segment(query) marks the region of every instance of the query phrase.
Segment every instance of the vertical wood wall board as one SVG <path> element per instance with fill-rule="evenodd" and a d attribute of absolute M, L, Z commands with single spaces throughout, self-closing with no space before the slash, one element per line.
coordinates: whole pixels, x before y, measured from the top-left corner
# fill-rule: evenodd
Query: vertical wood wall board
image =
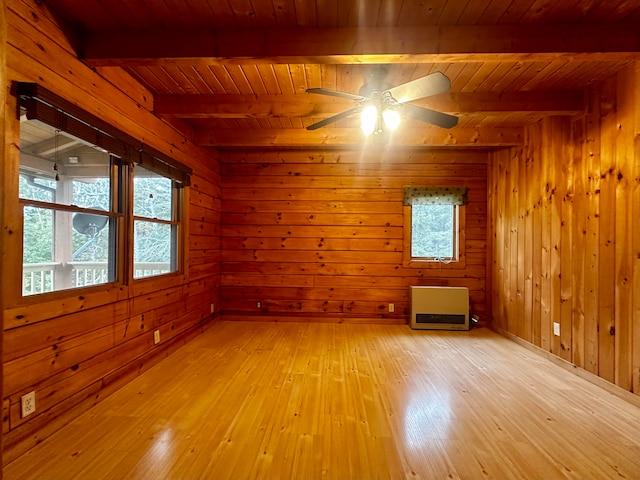
<path fill-rule="evenodd" d="M 599 342 L 598 375 L 612 382 L 615 381 L 615 270 L 615 232 L 616 212 L 615 208 L 616 170 L 616 121 L 617 95 L 615 79 L 610 79 L 602 83 L 600 102 L 601 108 L 600 126 L 601 144 L 601 165 L 599 233 L 599 264 L 598 268 L 599 282 L 598 291 L 599 295 L 598 316 Z"/>
<path fill-rule="evenodd" d="M 505 205 L 505 197 L 504 192 L 505 186 L 505 182 L 499 182 L 497 178 L 505 178 L 505 163 L 504 156 L 506 152 L 496 152 L 492 163 L 494 200 L 493 204 L 495 209 L 494 244 L 494 272 L 492 290 L 493 294 L 493 298 L 492 302 L 494 315 L 493 314 L 494 321 L 502 328 L 507 328 L 504 324 L 507 319 L 505 308 L 504 306 L 505 296 L 501 290 L 504 286 L 504 269 L 502 268 L 506 263 L 504 259 L 505 251 L 504 243 L 505 241 L 505 215 L 504 211 Z"/>
<path fill-rule="evenodd" d="M 20 251 L 22 247 L 22 212 L 15 207 L 15 200 L 18 196 L 19 188 L 18 177 L 19 173 L 19 125 L 15 117 L 17 106 L 17 101 L 15 97 L 8 94 L 7 87 L 3 92 L 6 102 L 2 105 L 6 108 L 2 126 L 4 130 L 4 142 L 3 146 L 4 156 L 0 167 L 3 173 L 2 196 L 4 200 L 3 211 L 2 238 L 0 256 L 3 278 L 16 271 L 16 264 L 19 260 L 15 252 Z M 0 286 L 4 300 L 3 315 L 3 322 L 6 326 L 6 309 L 11 305 L 10 301 L 20 294 L 21 282 L 9 282 L 1 281 Z M 9 67 L 7 63 L 7 82 L 11 81 Z M 5 48 L 3 54 L 7 53 Z"/>
<path fill-rule="evenodd" d="M 525 191 L 523 196 L 524 204 L 523 212 L 520 214 L 523 216 L 522 239 L 522 250 L 521 254 L 524 258 L 523 262 L 522 281 L 522 296 L 523 308 L 521 313 L 522 323 L 522 333 L 521 337 L 528 342 L 534 342 L 533 312 L 534 273 L 533 269 L 534 257 L 533 253 L 534 249 L 534 194 L 533 183 L 531 179 L 535 178 L 534 167 L 534 162 L 526 150 L 521 149 L 522 158 L 520 161 L 522 165 L 521 170 L 522 174 L 520 182 L 521 186 Z"/>
<path fill-rule="evenodd" d="M 585 249 L 586 266 L 585 281 L 585 343 L 584 368 L 593 374 L 598 374 L 599 342 L 599 293 L 600 235 L 599 227 L 600 215 L 601 150 L 600 121 L 600 86 L 596 85 L 584 95 L 588 98 L 588 109 L 585 114 L 584 120 L 586 124 L 586 142 L 583 160 L 585 167 L 583 171 L 586 176 L 586 227 L 587 235 Z"/>
<path fill-rule="evenodd" d="M 568 285 L 570 291 L 566 292 L 567 284 L 563 283 L 563 295 L 570 295 L 569 302 L 571 310 L 572 332 L 571 344 L 572 354 L 571 362 L 580 365 L 585 365 L 585 302 L 586 294 L 585 290 L 586 246 L 587 228 L 586 224 L 587 210 L 587 198 L 585 182 L 588 175 L 588 161 L 581 162 L 586 153 L 585 123 L 584 117 L 571 123 L 574 146 L 571 159 L 575 172 L 574 193 L 572 197 L 572 205 L 573 221 L 569 223 L 569 228 L 572 228 L 572 243 L 564 242 L 563 246 L 573 249 L 569 270 L 572 274 Z M 562 255 L 564 260 L 567 251 L 563 250 Z"/>
<path fill-rule="evenodd" d="M 553 351 L 552 329 L 553 315 L 552 278 L 551 264 L 552 232 L 551 226 L 552 222 L 552 208 L 553 192 L 551 172 L 551 163 L 554 159 L 550 150 L 550 143 L 543 140 L 551 138 L 552 132 L 550 120 L 542 120 L 541 140 L 542 150 L 540 153 L 541 169 L 540 195 L 541 199 L 541 315 L 540 328 L 541 348 L 547 351 Z"/>
<path fill-rule="evenodd" d="M 509 220 L 509 260 L 513 268 L 508 271 L 508 281 L 506 285 L 508 296 L 508 309 L 509 313 L 508 322 L 508 327 L 511 329 L 520 330 L 520 326 L 517 322 L 517 313 L 519 309 L 520 293 L 518 289 L 518 282 L 519 274 L 522 270 L 521 258 L 519 256 L 518 227 L 520 202 L 519 179 L 520 161 L 513 161 L 520 156 L 511 154 L 510 165 L 508 172 L 507 193 L 507 217 Z"/>
<path fill-rule="evenodd" d="M 516 278 L 516 316 L 524 320 L 525 302 L 525 284 L 527 276 L 526 269 L 526 252 L 525 248 L 526 242 L 525 217 L 527 209 L 526 166 L 522 149 L 518 147 L 518 177 L 516 187 L 518 198 L 518 210 L 517 221 L 515 226 L 517 235 L 517 262 L 518 274 Z M 529 336 L 526 322 L 520 322 L 516 329 L 519 331 L 519 336 L 524 338 Z"/>
<path fill-rule="evenodd" d="M 632 229 L 633 221 L 632 215 L 633 199 L 630 195 L 634 192 L 633 165 L 634 159 L 635 131 L 634 118 L 639 104 L 633 102 L 637 98 L 638 80 L 632 74 L 616 75 L 617 84 L 615 89 L 623 100 L 617 102 L 616 114 L 615 157 L 616 166 L 615 173 L 615 259 L 614 263 L 615 295 L 615 383 L 630 391 L 632 384 L 632 352 L 633 288 L 632 255 L 633 233 Z M 636 236 L 640 234 L 637 230 Z"/>
<path fill-rule="evenodd" d="M 527 160 L 533 164 L 532 171 L 532 176 L 528 181 L 528 187 L 533 192 L 531 197 L 533 214 L 533 236 L 531 256 L 533 265 L 532 270 L 533 287 L 532 328 L 532 343 L 540 348 L 542 344 L 542 286 L 543 282 L 542 263 L 543 254 L 542 233 L 542 207 L 543 201 L 540 184 L 542 177 L 542 163 L 538 157 L 538 153 L 542 146 L 541 124 L 538 124 L 528 129 L 527 134 L 529 141 L 526 146 Z"/>
<path fill-rule="evenodd" d="M 573 280 L 572 273 L 574 249 L 573 228 L 574 221 L 573 214 L 574 210 L 573 205 L 575 194 L 574 150 L 580 149 L 572 135 L 571 123 L 563 120 L 559 127 L 562 133 L 562 147 L 559 165 L 559 190 L 558 199 L 560 203 L 560 242 L 558 253 L 560 264 L 560 270 L 558 274 L 559 290 L 558 298 L 560 331 L 559 342 L 559 354 L 564 360 L 571 361 L 573 354 L 572 342 L 573 330 L 573 311 L 572 307 L 573 295 Z"/>
<path fill-rule="evenodd" d="M 546 119 L 552 132 L 556 132 L 548 146 L 549 150 L 549 179 L 550 191 L 549 195 L 550 209 L 550 241 L 549 245 L 550 261 L 550 283 L 551 295 L 550 304 L 551 314 L 549 327 L 550 331 L 550 351 L 556 355 L 560 355 L 561 349 L 561 338 L 553 332 L 554 323 L 561 323 L 560 294 L 561 259 L 560 254 L 562 240 L 561 233 L 561 207 L 563 192 L 562 164 L 566 161 L 563 148 L 567 139 L 563 136 L 565 119 L 553 118 Z"/>
<path fill-rule="evenodd" d="M 632 181 L 631 194 L 631 225 L 632 233 L 631 260 L 633 265 L 632 286 L 632 384 L 632 391 L 640 396 L 640 233 L 640 187 L 640 93 L 637 86 L 640 81 L 640 62 L 636 62 L 633 69 L 633 84 L 637 85 L 632 89 L 631 96 L 634 107 L 633 112 L 633 149 L 631 177 Z"/>
<path fill-rule="evenodd" d="M 495 230 L 495 219 L 488 213 L 494 211 L 495 207 L 496 196 L 493 179 L 495 174 L 495 168 L 493 162 L 488 162 L 487 169 L 487 215 L 486 226 L 487 226 L 485 247 L 485 284 L 484 295 L 486 318 L 489 325 L 496 319 L 493 313 L 494 305 L 494 279 L 495 251 L 494 247 L 496 239 Z"/>
<path fill-rule="evenodd" d="M 535 199 L 525 194 L 518 209 L 501 208 L 497 201 L 489 204 L 489 223 L 495 231 L 493 250 L 492 277 L 493 304 L 504 306 L 493 310 L 493 325 L 513 335 L 635 394 L 640 394 L 638 387 L 640 372 L 640 313 L 638 307 L 639 276 L 637 271 L 640 258 L 638 229 L 640 130 L 639 67 L 637 63 L 585 91 L 585 114 L 575 118 L 547 118 L 527 128 L 522 152 L 508 156 L 501 152 L 492 153 L 488 192 L 504 192 L 513 188 L 513 179 L 495 173 L 505 163 L 505 171 L 515 171 L 512 163 L 519 162 L 518 168 L 527 168 L 527 160 L 531 159 L 531 174 L 519 175 L 516 188 L 526 192 L 525 180 L 536 190 Z M 532 248 L 525 242 L 523 249 L 532 259 L 532 308 L 522 310 L 507 308 L 511 293 L 503 291 L 503 282 L 526 286 L 529 269 L 507 252 L 512 237 L 511 228 L 525 215 L 524 230 L 528 231 L 526 219 L 527 209 L 532 209 Z M 560 337 L 553 336 L 553 323 L 560 323 Z M 526 337 L 530 321 L 533 333 L 531 340 Z"/>

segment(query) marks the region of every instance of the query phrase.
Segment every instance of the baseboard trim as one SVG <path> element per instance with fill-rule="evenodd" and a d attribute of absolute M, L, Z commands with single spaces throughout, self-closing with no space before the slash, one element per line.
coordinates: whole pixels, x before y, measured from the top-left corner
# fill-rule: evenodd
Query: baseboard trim
<path fill-rule="evenodd" d="M 635 406 L 640 408 L 640 396 L 639 396 L 592 373 L 537 346 L 528 342 L 521 338 L 503 329 L 494 327 L 489 327 L 495 332 L 525 348 L 530 351 L 539 355 L 559 366 L 590 382 Z"/>
<path fill-rule="evenodd" d="M 357 324 L 376 324 L 399 325 L 408 324 L 408 318 L 402 316 L 382 317 L 378 317 L 346 315 L 342 316 L 336 315 L 300 314 L 296 315 L 288 314 L 282 315 L 263 312 L 251 313 L 241 313 L 222 311 L 219 319 L 225 321 L 269 322 L 274 322 L 289 323 L 293 322 L 312 323 L 334 323 Z"/>

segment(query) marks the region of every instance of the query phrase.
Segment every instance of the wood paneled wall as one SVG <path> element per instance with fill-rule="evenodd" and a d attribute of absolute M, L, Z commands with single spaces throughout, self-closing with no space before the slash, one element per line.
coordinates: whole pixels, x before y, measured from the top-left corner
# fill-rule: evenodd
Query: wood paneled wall
<path fill-rule="evenodd" d="M 202 331 L 211 317 L 211 303 L 218 303 L 219 267 L 219 165 L 217 159 L 195 146 L 176 130 L 152 115 L 152 96 L 129 77 L 103 69 L 91 70 L 77 60 L 68 41 L 41 1 L 8 0 L 7 80 L 36 82 L 141 140 L 193 168 L 192 185 L 188 190 L 186 264 L 184 273 L 168 278 L 160 277 L 136 281 L 129 285 L 114 285 L 23 299 L 19 298 L 22 227 L 21 209 L 17 201 L 19 122 L 15 115 L 8 115 L 4 127 L 9 149 L 2 165 L 5 179 L 2 190 L 4 208 L 2 267 L 2 288 L 6 307 L 3 311 L 4 331 L 4 374 L 3 422 L 5 459 L 11 459 L 52 433 L 63 424 Z M 20 396 L 32 390 L 36 392 L 37 412 L 23 419 L 20 415 Z M 7 112 L 15 112 L 16 98 L 8 96 Z M 161 344 L 154 345 L 152 332 L 158 328 L 161 333 Z"/>
<path fill-rule="evenodd" d="M 284 151 L 222 152 L 221 277 L 221 299 L 224 318 L 285 320 L 302 317 L 316 321 L 381 322 L 407 322 L 410 311 L 409 285 L 467 286 L 470 290 L 472 309 L 482 316 L 485 312 L 486 228 L 486 152 L 456 151 L 397 151 L 381 149 L 367 149 L 362 151 Z M 450 268 L 439 263 L 429 268 L 403 267 L 403 187 L 413 185 L 440 186 L 468 186 L 470 202 L 466 209 L 466 268 Z M 388 312 L 388 303 L 395 303 L 395 313 Z"/>
<path fill-rule="evenodd" d="M 0 48 L 0 185 L 4 185 L 5 170 L 4 165 L 4 161 L 6 149 L 6 133 L 3 127 L 6 122 L 6 117 L 10 115 L 6 108 L 7 98 L 9 91 L 9 84 L 7 79 L 6 64 L 6 50 L 4 47 L 7 39 L 6 4 L 5 0 L 0 0 L 0 44 L 3 48 Z M 0 226 L 5 224 L 4 220 L 5 200 L 4 196 L 0 194 Z M 0 263 L 4 256 L 4 236 L 0 234 Z M 3 290 L 0 287 L 0 313 L 4 310 L 5 299 Z M 0 329 L 0 359 L 3 354 L 4 333 Z M 0 370 L 0 398 L 3 398 L 3 370 Z M 2 479 L 3 462 L 0 455 L 0 479 Z M 0 447 L 3 442 L 4 431 L 0 429 Z"/>
<path fill-rule="evenodd" d="M 628 390 L 640 395 L 640 89 L 640 65 L 638 63 L 588 91 L 588 111 L 579 119 L 551 118 L 527 129 L 525 147 L 491 153 L 489 181 L 490 228 L 493 233 L 492 291 L 493 325 L 502 329 Z M 560 337 L 553 334 L 553 322 L 560 323 Z"/>

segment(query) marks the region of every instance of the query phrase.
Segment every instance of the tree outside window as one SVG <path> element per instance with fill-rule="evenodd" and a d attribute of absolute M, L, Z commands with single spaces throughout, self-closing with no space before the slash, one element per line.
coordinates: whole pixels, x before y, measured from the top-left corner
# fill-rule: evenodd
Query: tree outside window
<path fill-rule="evenodd" d="M 139 278 L 171 272 L 177 270 L 176 251 L 178 220 L 178 214 L 175 203 L 178 193 L 175 183 L 169 178 L 146 169 L 139 165 L 134 168 L 133 206 L 134 222 L 134 244 L 133 248 L 134 262 L 134 278 Z"/>
<path fill-rule="evenodd" d="M 411 257 L 416 258 L 441 259 L 453 259 L 455 255 L 455 205 L 412 205 L 411 248 Z"/>

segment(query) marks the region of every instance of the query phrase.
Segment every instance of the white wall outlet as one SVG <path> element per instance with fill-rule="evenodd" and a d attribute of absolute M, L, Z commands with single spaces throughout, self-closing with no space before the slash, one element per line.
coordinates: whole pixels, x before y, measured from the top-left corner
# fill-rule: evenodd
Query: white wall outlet
<path fill-rule="evenodd" d="M 159 330 L 155 330 L 154 333 L 154 344 L 156 344 L 160 343 L 160 332 Z"/>
<path fill-rule="evenodd" d="M 259 309 L 261 309 L 261 303 L 259 300 L 256 304 L 256 307 Z"/>
<path fill-rule="evenodd" d="M 36 410 L 36 398 L 35 391 L 31 391 L 21 397 L 21 414 L 22 418 L 23 418 L 35 412 Z"/>
<path fill-rule="evenodd" d="M 395 305 L 393 303 L 389 303 L 388 308 L 389 312 L 391 313 L 395 312 Z"/>
<path fill-rule="evenodd" d="M 554 322 L 553 325 L 553 332 L 555 336 L 560 336 L 560 325 L 558 322 Z"/>
<path fill-rule="evenodd" d="M 211 303 L 210 310 L 211 314 L 213 314 L 215 310 L 215 304 L 213 303 Z"/>

